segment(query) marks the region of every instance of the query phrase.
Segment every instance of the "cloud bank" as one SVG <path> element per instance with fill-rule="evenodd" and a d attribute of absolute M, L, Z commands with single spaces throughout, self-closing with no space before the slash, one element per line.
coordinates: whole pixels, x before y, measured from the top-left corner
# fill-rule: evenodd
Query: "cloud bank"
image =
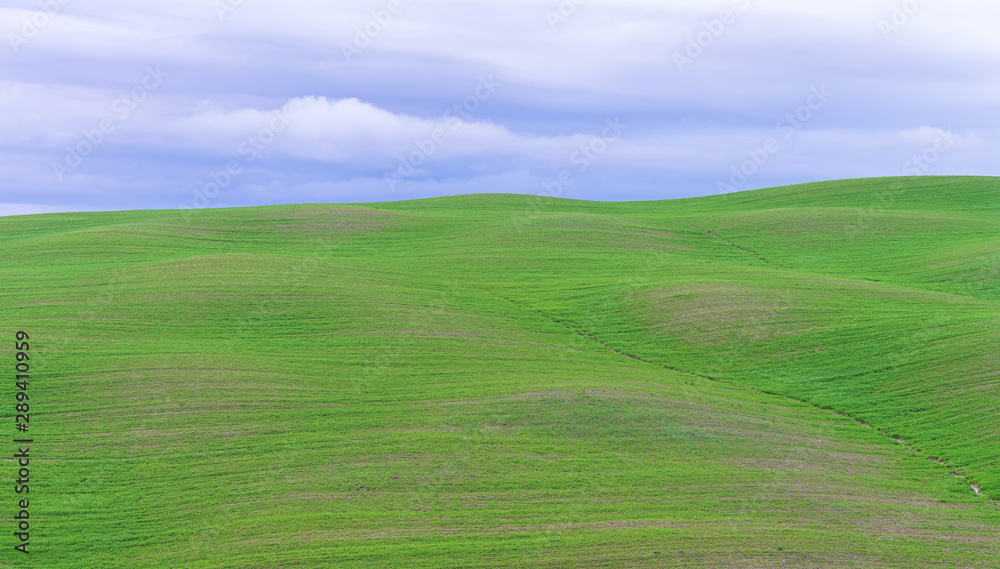
<path fill-rule="evenodd" d="M 993 29 L 1000 7 L 971 0 L 813 3 L 772 0 L 677 1 L 485 0 L 480 2 L 383 0 L 325 3 L 303 0 L 266 4 L 230 0 L 157 2 L 47 0 L 14 2 L 0 9 L 0 29 L 5 33 L 4 74 L 0 81 L 0 213 L 385 200 L 488 191 L 546 194 L 588 199 L 663 199 L 833 178 L 913 174 L 996 174 L 1000 48 Z"/>

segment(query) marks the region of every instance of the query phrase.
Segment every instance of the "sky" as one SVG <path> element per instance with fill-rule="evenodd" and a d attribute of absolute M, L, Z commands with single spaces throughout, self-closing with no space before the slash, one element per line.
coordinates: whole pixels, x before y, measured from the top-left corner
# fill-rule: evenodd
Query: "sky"
<path fill-rule="evenodd" d="M 649 200 L 699 196 L 821 180 L 900 175 L 1000 175 L 1000 47 L 995 30 L 1000 3 L 982 0 L 699 0 L 155 0 L 0 0 L 0 133 L 0 214 L 391 201 L 473 193 L 522 193 L 592 200 Z"/>

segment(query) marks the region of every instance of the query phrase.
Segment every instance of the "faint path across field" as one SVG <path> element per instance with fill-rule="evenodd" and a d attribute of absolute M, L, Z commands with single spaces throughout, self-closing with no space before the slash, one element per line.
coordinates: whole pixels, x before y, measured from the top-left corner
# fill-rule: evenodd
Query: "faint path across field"
<path fill-rule="evenodd" d="M 621 356 L 653 365 L 659 366 L 674 372 L 713 382 L 722 383 L 734 387 L 811 405 L 850 419 L 862 426 L 875 431 L 892 440 L 910 452 L 917 454 L 923 454 L 902 440 L 886 432 L 876 428 L 861 420 L 834 409 L 819 406 L 811 402 L 778 393 L 760 390 L 755 388 L 737 385 L 707 376 L 683 370 L 664 364 L 660 364 L 625 352 L 610 346 L 595 336 L 583 330 L 578 330 L 567 324 L 541 311 L 526 308 L 513 300 L 495 292 L 478 289 L 504 299 L 522 309 L 531 311 L 542 317 L 598 344 L 604 348 Z M 974 491 L 977 496 L 982 495 L 977 485 L 969 483 L 970 488 Z M 943 466 L 945 463 L 935 457 L 927 457 L 930 461 Z M 952 476 L 968 480 L 964 474 L 952 472 Z M 726 240 L 726 243 L 760 258 L 757 254 L 733 245 Z M 714 233 L 708 232 L 715 237 L 724 240 Z"/>

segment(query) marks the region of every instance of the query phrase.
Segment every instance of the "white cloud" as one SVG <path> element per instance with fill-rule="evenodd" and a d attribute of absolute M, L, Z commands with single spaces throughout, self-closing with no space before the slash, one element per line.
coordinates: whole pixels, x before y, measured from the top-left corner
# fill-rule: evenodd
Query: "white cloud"
<path fill-rule="evenodd" d="M 186 117 L 161 116 L 147 119 L 140 123 L 127 125 L 129 138 L 149 144 L 189 149 L 195 148 L 223 155 L 234 155 L 252 139 L 251 146 L 258 146 L 268 152 L 299 158 L 357 165 L 379 166 L 419 148 L 435 160 L 475 156 L 513 156 L 542 161 L 562 160 L 576 146 L 589 143 L 592 137 L 584 134 L 550 137 L 519 135 L 493 123 L 462 119 L 455 113 L 432 118 L 422 118 L 394 113 L 355 98 L 341 99 L 307 96 L 295 98 L 275 110 L 246 108 L 231 110 L 212 105 Z"/>

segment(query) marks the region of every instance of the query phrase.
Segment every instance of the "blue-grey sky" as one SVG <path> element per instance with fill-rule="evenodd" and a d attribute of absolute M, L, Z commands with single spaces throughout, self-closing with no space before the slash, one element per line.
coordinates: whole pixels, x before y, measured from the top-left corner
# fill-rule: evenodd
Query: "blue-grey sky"
<path fill-rule="evenodd" d="M 675 0 L 156 0 L 2 0 L 0 26 L 7 44 L 0 49 L 0 215 L 56 211 L 245 206 L 291 203 L 384 201 L 481 192 L 529 193 L 598 200 L 641 200 L 693 196 L 826 179 L 913 174 L 999 175 L 1000 42 L 995 41 L 1000 4 L 978 0 Z"/>

